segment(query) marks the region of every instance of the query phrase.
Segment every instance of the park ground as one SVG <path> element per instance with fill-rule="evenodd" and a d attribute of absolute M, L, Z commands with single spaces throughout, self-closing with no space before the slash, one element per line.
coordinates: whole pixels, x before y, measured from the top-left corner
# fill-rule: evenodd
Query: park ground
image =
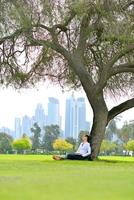
<path fill-rule="evenodd" d="M 56 161 L 52 160 L 51 156 L 35 155 L 0 155 L 0 200 L 134 200 L 134 158 L 126 157 L 101 157 L 99 161 L 89 162 L 91 161 Z"/>

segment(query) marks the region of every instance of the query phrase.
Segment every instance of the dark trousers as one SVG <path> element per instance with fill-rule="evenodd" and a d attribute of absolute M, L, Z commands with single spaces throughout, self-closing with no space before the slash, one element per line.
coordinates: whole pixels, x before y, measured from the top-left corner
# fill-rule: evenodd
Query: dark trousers
<path fill-rule="evenodd" d="M 82 155 L 76 154 L 68 154 L 66 158 L 66 159 L 73 160 L 87 160 L 89 156 L 83 157 Z"/>

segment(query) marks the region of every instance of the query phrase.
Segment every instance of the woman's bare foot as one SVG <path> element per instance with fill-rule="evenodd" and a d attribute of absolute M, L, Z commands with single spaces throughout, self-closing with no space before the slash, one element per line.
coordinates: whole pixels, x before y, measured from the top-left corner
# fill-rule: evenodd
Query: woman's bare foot
<path fill-rule="evenodd" d="M 63 159 L 59 156 L 54 155 L 53 158 L 55 160 L 60 160 Z"/>

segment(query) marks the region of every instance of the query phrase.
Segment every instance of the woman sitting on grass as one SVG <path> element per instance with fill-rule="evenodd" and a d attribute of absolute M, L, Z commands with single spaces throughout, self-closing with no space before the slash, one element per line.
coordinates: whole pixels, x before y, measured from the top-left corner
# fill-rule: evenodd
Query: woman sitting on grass
<path fill-rule="evenodd" d="M 82 142 L 79 147 L 77 151 L 77 152 L 71 154 L 67 154 L 67 156 L 63 157 L 54 155 L 53 158 L 55 160 L 63 160 L 67 159 L 72 160 L 83 160 L 88 159 L 91 153 L 91 149 L 89 141 L 90 140 L 90 136 L 89 135 L 86 135 L 82 136 Z"/>

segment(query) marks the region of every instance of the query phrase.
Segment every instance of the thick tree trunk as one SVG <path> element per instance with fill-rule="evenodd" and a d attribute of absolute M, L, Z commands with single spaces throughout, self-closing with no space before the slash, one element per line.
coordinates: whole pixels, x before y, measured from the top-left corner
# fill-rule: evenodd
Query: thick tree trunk
<path fill-rule="evenodd" d="M 104 137 L 105 132 L 107 124 L 108 114 L 108 109 L 105 102 L 103 95 L 103 90 L 101 90 L 99 91 L 98 85 L 96 85 L 93 81 L 91 77 L 86 70 L 85 65 L 84 67 L 82 59 L 78 51 L 73 55 L 73 58 L 69 60 L 69 63 L 72 67 L 74 71 L 78 76 L 81 82 L 81 83 L 93 110 L 94 117 L 93 122 L 93 124 L 91 132 L 91 148 L 92 150 L 91 155 L 91 159 L 94 160 L 96 159 L 99 153 L 101 144 Z"/>
<path fill-rule="evenodd" d="M 107 123 L 107 113 L 102 111 L 104 110 L 102 109 L 101 108 L 101 112 L 95 114 L 93 121 L 93 124 L 91 132 L 91 147 L 92 151 L 91 155 L 91 159 L 94 160 L 96 159 L 99 153 L 101 144 L 103 139 L 104 139 L 105 132 Z"/>
<path fill-rule="evenodd" d="M 92 150 L 91 155 L 91 159 L 94 160 L 96 159 L 99 153 L 101 144 L 103 139 L 104 139 L 105 132 L 107 124 L 107 122 L 108 112 L 107 107 L 103 98 L 103 96 L 99 97 L 99 95 L 96 100 L 95 98 L 94 105 L 91 107 L 93 107 L 93 111 L 94 115 L 92 128 L 91 133 L 91 148 Z"/>

